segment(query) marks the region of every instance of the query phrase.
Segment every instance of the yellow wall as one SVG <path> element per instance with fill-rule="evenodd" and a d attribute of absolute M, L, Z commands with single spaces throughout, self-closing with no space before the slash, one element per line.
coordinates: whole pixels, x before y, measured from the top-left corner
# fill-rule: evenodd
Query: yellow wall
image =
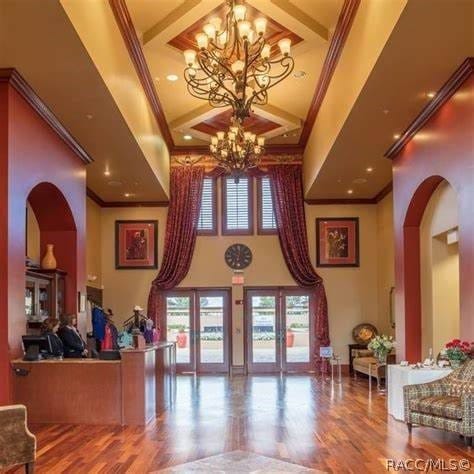
<path fill-rule="evenodd" d="M 101 208 L 93 201 L 87 197 L 86 220 L 87 231 L 86 236 L 86 259 L 87 285 L 92 287 L 101 288 L 102 282 L 101 257 L 101 237 L 102 233 L 101 228 Z"/>
<path fill-rule="evenodd" d="M 448 340 L 460 336 L 459 331 L 459 257 L 457 244 L 447 245 L 446 240 L 446 231 L 456 228 L 458 224 L 458 214 L 457 197 L 454 190 L 445 180 L 438 187 L 432 196 L 426 208 L 420 228 L 420 254 L 421 276 L 422 314 L 422 357 L 426 357 L 430 348 L 437 354 Z"/>
<path fill-rule="evenodd" d="M 347 344 L 353 342 L 351 333 L 354 326 L 362 322 L 370 322 L 384 332 L 389 327 L 386 305 L 388 298 L 385 294 L 393 279 L 393 260 L 386 252 L 387 242 L 392 242 L 391 198 L 387 198 L 378 205 L 306 205 L 306 213 L 311 261 L 315 264 L 316 254 L 315 218 L 320 217 L 360 217 L 360 268 L 317 268 L 318 273 L 323 277 L 327 293 L 329 306 L 330 334 L 335 352 L 342 355 L 343 362 L 347 364 L 348 354 Z M 284 261 L 277 236 L 202 236 L 198 237 L 190 270 L 180 287 L 231 287 L 232 272 L 224 261 L 224 252 L 231 243 L 241 242 L 249 245 L 253 254 L 253 262 L 245 272 L 245 286 L 295 286 Z M 146 307 L 151 280 L 157 275 L 157 270 L 115 270 L 115 220 L 158 219 L 159 238 L 158 253 L 159 265 L 162 261 L 167 209 L 163 207 L 149 208 L 101 208 L 101 253 L 102 283 L 104 287 L 104 306 L 113 308 L 118 325 L 130 315 L 135 304 Z M 243 287 L 233 287 L 232 297 L 233 305 L 233 365 L 243 365 L 243 306 L 235 305 L 235 301 L 243 298 Z M 89 225 L 95 225 L 96 218 L 87 220 Z M 97 212 L 94 207 L 88 206 L 88 211 Z M 381 265 L 380 255 L 385 256 Z M 87 234 L 96 232 L 89 229 Z"/>
<path fill-rule="evenodd" d="M 391 192 L 377 204 L 377 232 L 378 250 L 377 254 L 378 262 L 378 312 L 379 316 L 378 329 L 382 332 L 394 336 L 395 331 L 390 322 L 390 290 L 395 286 L 394 263 L 394 238 L 393 215 L 393 194 Z M 392 311 L 394 312 L 394 308 L 392 303 Z M 394 313 L 391 319 L 394 320 Z"/>
<path fill-rule="evenodd" d="M 35 262 L 39 264 L 41 259 L 40 252 L 40 231 L 38 223 L 35 215 L 29 203 L 27 203 L 27 256 Z"/>

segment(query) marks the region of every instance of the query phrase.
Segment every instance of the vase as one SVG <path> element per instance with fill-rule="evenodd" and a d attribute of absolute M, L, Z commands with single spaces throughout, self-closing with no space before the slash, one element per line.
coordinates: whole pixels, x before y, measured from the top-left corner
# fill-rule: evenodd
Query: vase
<path fill-rule="evenodd" d="M 385 352 L 380 352 L 376 354 L 377 359 L 379 364 L 386 364 L 387 360 L 387 353 Z"/>
<path fill-rule="evenodd" d="M 47 244 L 46 247 L 46 252 L 41 262 L 41 268 L 44 269 L 56 269 L 57 265 L 57 263 L 56 259 L 54 255 L 54 245 L 52 244 Z"/>
<path fill-rule="evenodd" d="M 462 365 L 463 361 L 456 359 L 450 359 L 450 364 L 452 369 L 456 369 L 460 367 Z"/>

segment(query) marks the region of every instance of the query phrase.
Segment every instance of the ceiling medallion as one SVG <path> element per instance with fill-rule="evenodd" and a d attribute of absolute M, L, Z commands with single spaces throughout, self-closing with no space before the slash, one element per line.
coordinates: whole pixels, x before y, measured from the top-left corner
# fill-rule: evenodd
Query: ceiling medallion
<path fill-rule="evenodd" d="M 272 54 L 272 46 L 264 39 L 267 21 L 265 17 L 257 17 L 253 23 L 246 20 L 246 5 L 236 4 L 236 0 L 227 0 L 228 11 L 224 19 L 213 17 L 196 36 L 198 51 L 189 49 L 184 52 L 186 66 L 184 74 L 188 90 L 194 97 L 207 100 L 212 107 L 232 106 L 234 117 L 242 121 L 250 115 L 252 104 L 265 105 L 268 101 L 268 90 L 290 75 L 294 67 L 294 60 L 290 55 L 291 39 L 281 39 L 278 44 L 281 55 Z"/>
<path fill-rule="evenodd" d="M 266 105 L 268 101 L 268 90 L 282 81 L 292 73 L 294 66 L 294 59 L 290 56 L 291 40 L 287 38 L 278 41 L 279 53 L 272 51 L 272 45 L 265 40 L 267 18 L 257 17 L 252 23 L 246 19 L 247 11 L 246 6 L 233 0 L 227 0 L 228 10 L 224 19 L 213 17 L 204 25 L 203 32 L 196 34 L 197 51 L 190 49 L 183 51 L 186 65 L 184 75 L 189 93 L 196 98 L 207 100 L 212 107 L 232 107 L 233 113 L 229 131 L 219 131 L 212 139 L 210 146 L 210 153 L 220 167 L 233 177 L 236 183 L 249 169 L 258 167 L 264 152 L 265 138 L 244 130 L 243 125 L 246 118 L 250 116 L 252 105 Z"/>
<path fill-rule="evenodd" d="M 241 178 L 249 169 L 258 167 L 264 152 L 264 147 L 265 139 L 261 136 L 257 137 L 254 133 L 244 130 L 239 120 L 234 119 L 233 125 L 230 127 L 228 132 L 220 131 L 211 139 L 210 150 L 212 156 L 217 162 L 219 166 L 225 169 L 227 173 L 233 177 L 237 184 Z"/>

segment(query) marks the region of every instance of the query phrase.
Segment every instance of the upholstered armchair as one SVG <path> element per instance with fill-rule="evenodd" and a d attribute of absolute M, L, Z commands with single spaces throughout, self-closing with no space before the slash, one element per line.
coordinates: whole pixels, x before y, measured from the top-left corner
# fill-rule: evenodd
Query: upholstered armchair
<path fill-rule="evenodd" d="M 22 405 L 15 405 L 11 406 L 0 406 L 0 470 L 23 464 L 25 465 L 25 469 L 27 474 L 33 473 L 36 449 L 36 438 L 28 429 L 26 423 L 26 407 Z"/>
<path fill-rule="evenodd" d="M 474 360 L 470 360 L 444 378 L 428 383 L 404 386 L 404 401 L 405 419 L 410 433 L 414 424 L 436 428 L 457 433 L 464 437 L 466 445 L 471 445 L 474 434 Z"/>

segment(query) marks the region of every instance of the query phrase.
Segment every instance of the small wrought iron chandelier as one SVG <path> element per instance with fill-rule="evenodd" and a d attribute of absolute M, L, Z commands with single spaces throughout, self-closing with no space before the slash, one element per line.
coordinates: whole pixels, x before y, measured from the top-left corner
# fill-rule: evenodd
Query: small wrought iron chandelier
<path fill-rule="evenodd" d="M 214 107 L 232 106 L 234 117 L 242 121 L 250 115 L 252 105 L 267 105 L 269 90 L 290 75 L 294 67 L 294 60 L 290 55 L 291 39 L 281 39 L 278 43 L 280 54 L 272 54 L 272 46 L 264 39 L 267 23 L 266 17 L 255 18 L 253 24 L 246 20 L 246 5 L 236 4 L 235 0 L 227 0 L 228 10 L 224 20 L 214 16 L 203 28 L 203 32 L 196 34 L 198 51 L 190 49 L 184 51 L 186 67 L 184 73 L 188 91 L 195 97 L 206 100 Z"/>
<path fill-rule="evenodd" d="M 234 178 L 235 182 L 238 183 L 240 179 L 249 169 L 258 167 L 265 150 L 264 149 L 265 138 L 262 136 L 257 137 L 253 132 L 245 131 L 238 120 L 234 120 L 227 133 L 220 131 L 211 139 L 210 150 L 212 156 L 217 162 L 219 167 L 221 167 Z"/>

